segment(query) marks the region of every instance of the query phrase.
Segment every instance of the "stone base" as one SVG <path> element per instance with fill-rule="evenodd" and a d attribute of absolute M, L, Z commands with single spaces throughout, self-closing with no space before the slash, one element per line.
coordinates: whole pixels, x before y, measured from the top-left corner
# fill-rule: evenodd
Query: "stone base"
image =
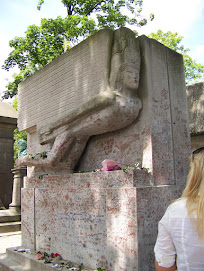
<path fill-rule="evenodd" d="M 0 258 L 0 271 L 23 271 L 21 270 L 30 271 L 44 271 L 65 270 L 70 270 L 65 267 L 63 269 L 62 267 L 58 268 L 56 267 L 54 268 L 52 263 L 45 264 L 43 260 L 37 260 L 36 258 L 36 254 L 35 252 L 29 253 L 25 253 L 14 251 L 14 248 L 11 248 L 7 249 L 6 254 L 1 255 Z M 86 271 L 92 271 L 94 270 L 84 268 L 83 270 Z M 16 249 L 23 249 L 23 247 L 19 247 Z M 59 266 L 63 261 L 62 259 L 59 263 Z"/>
<path fill-rule="evenodd" d="M 130 271 L 138 270 L 147 271 L 155 270 L 154 265 L 154 256 L 153 249 L 156 239 L 158 222 L 164 214 L 166 208 L 172 200 L 179 197 L 183 188 L 181 185 L 159 185 L 161 186 L 150 185 L 153 183 L 152 176 L 140 171 L 129 170 L 128 172 L 118 171 L 74 174 L 53 176 L 45 176 L 42 178 L 32 178 L 25 180 L 25 187 L 22 191 L 22 244 L 25 248 L 35 250 L 45 251 L 49 253 L 59 253 L 64 259 L 69 260 L 78 264 L 82 263 L 89 268 L 96 269 L 100 266 L 113 271 L 123 270 Z"/>

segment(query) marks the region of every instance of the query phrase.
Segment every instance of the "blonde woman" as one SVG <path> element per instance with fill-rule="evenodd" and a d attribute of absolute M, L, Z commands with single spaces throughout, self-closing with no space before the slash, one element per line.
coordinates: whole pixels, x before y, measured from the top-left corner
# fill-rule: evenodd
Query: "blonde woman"
<path fill-rule="evenodd" d="M 186 186 L 182 194 L 181 198 L 177 200 L 168 207 L 162 219 L 160 220 L 158 228 L 158 236 L 154 250 L 155 254 L 155 266 L 157 271 L 172 271 L 176 270 L 181 271 L 204 271 L 204 147 L 201 147 L 193 152 L 190 158 L 190 170 Z"/>

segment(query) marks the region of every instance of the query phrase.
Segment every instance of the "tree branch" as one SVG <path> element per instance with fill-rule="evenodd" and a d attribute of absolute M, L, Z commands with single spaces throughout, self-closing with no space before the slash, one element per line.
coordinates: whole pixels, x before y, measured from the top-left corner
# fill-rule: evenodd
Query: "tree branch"
<path fill-rule="evenodd" d="M 101 3 L 106 1 L 102 0 L 100 2 L 99 0 L 99 4 L 98 2 L 90 11 L 89 9 L 89 12 L 85 14 L 86 16 L 90 15 L 90 14 L 97 6 L 103 4 Z"/>

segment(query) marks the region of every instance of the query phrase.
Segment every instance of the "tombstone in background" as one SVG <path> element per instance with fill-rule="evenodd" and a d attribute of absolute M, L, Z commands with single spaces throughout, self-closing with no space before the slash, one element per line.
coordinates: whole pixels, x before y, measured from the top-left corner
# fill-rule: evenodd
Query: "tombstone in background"
<path fill-rule="evenodd" d="M 204 82 L 200 82 L 189 86 L 187 86 L 187 92 L 188 104 L 189 112 L 190 126 L 191 140 L 192 150 L 199 148 L 204 146 L 204 107 L 203 103 L 204 99 Z"/>
<path fill-rule="evenodd" d="M 14 156 L 13 149 L 13 132 L 17 125 L 17 113 L 15 109 L 10 105 L 6 103 L 0 102 L 0 151 L 1 155 L 0 160 L 0 198 L 5 207 L 8 208 L 8 206 L 11 202 L 12 198 L 12 196 L 13 176 L 11 172 L 11 170 L 13 167 L 14 163 L 13 156 Z"/>
<path fill-rule="evenodd" d="M 13 177 L 13 184 L 12 201 L 9 205 L 9 209 L 15 210 L 20 213 L 21 207 L 21 188 L 23 188 L 23 179 L 27 174 L 27 167 L 25 166 L 21 166 L 23 167 L 17 167 L 11 170 L 14 176 Z M 25 140 L 21 139 L 19 140 L 18 141 L 18 149 L 19 147 L 18 157 L 22 157 L 26 155 L 27 153 L 27 143 Z"/>
<path fill-rule="evenodd" d="M 190 139 L 185 81 L 182 56 L 157 42 L 144 36 L 136 38 L 129 29 L 123 28 L 115 31 L 102 30 L 76 46 L 21 83 L 19 87 L 19 129 L 28 131 L 28 152 L 30 156 L 18 160 L 18 164 L 28 164 L 28 175 L 22 193 L 22 243 L 24 247 L 37 250 L 60 253 L 64 259 L 83 264 L 92 269 L 102 266 L 112 271 L 125 270 L 154 270 L 154 259 L 153 248 L 157 233 L 157 224 L 169 203 L 180 195 L 184 187 L 188 169 L 188 160 L 190 153 Z M 75 161 L 74 165 L 78 170 L 90 171 L 101 167 L 101 162 L 105 159 L 112 159 L 123 164 L 132 166 L 137 162 L 141 169 L 129 169 L 128 171 L 96 172 L 68 174 L 73 167 L 69 164 L 71 152 Z M 98 124 L 99 132 L 91 125 L 91 117 Z M 125 87 L 133 83 L 132 91 L 134 98 L 129 93 Z M 110 111 L 116 103 L 123 111 Z M 80 131 L 89 138 L 80 142 Z M 55 164 L 49 156 L 55 154 L 58 159 Z M 123 73 L 127 62 L 131 68 Z M 124 110 L 130 118 L 124 119 Z M 133 107 L 126 101 L 133 100 Z M 72 144 L 68 141 L 73 138 Z M 138 74 L 135 78 L 132 74 Z M 118 95 L 121 99 L 117 100 Z"/>

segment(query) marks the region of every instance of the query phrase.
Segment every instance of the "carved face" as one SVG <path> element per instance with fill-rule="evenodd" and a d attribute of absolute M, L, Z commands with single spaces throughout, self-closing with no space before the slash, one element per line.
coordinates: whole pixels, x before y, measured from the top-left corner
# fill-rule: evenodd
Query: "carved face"
<path fill-rule="evenodd" d="M 133 90 L 137 90 L 139 85 L 139 74 L 138 70 L 131 66 L 128 66 L 124 69 L 123 74 L 123 87 L 127 89 Z"/>
<path fill-rule="evenodd" d="M 27 142 L 24 140 L 20 139 L 19 141 L 18 139 L 18 146 L 20 151 L 22 151 L 26 149 L 27 149 Z"/>

